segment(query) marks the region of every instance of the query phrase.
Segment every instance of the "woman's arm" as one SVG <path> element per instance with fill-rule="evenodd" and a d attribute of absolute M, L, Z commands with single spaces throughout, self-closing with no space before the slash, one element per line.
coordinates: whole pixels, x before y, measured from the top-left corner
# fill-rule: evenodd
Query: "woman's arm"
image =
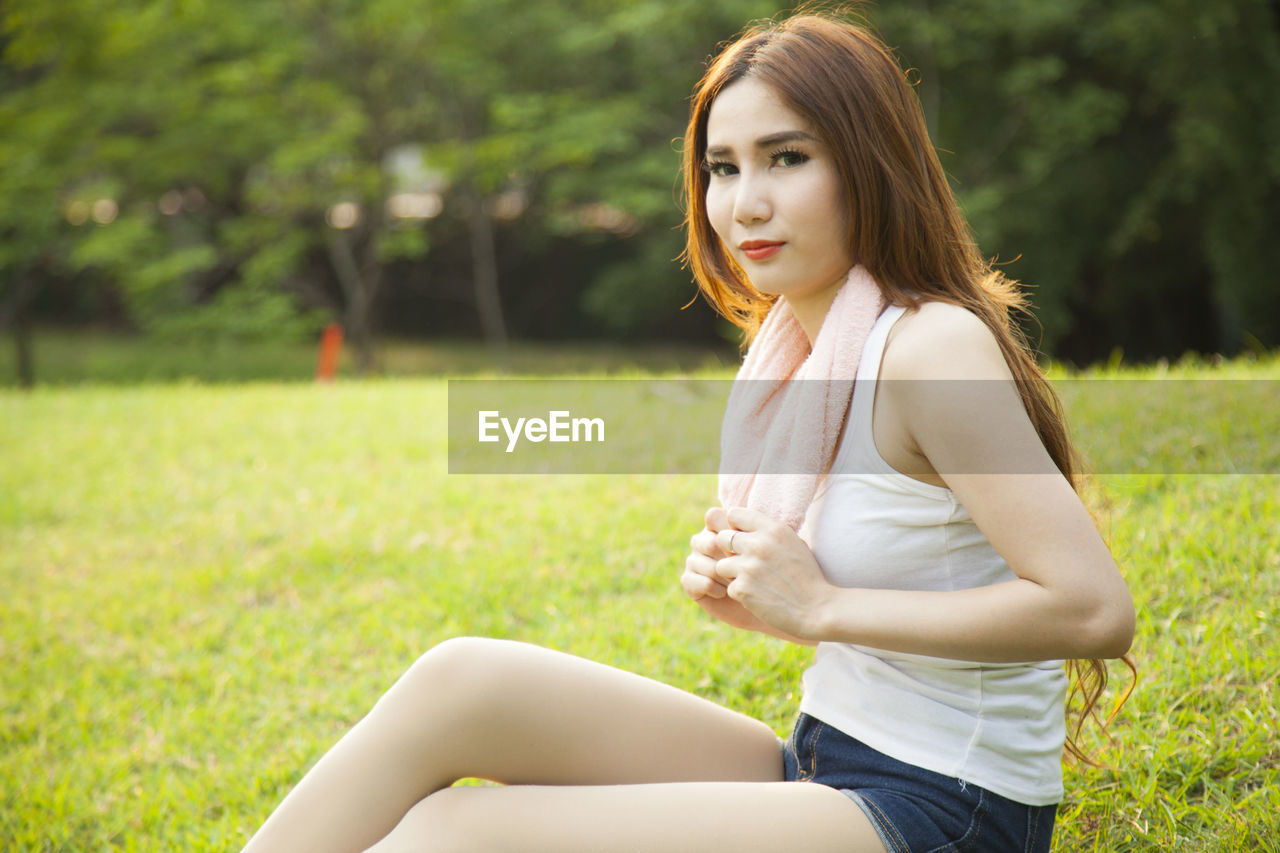
<path fill-rule="evenodd" d="M 1018 578 L 1004 583 L 952 592 L 878 590 L 834 587 L 825 580 L 810 551 L 790 529 L 750 510 L 733 510 L 729 516 L 731 529 L 719 535 L 722 546 L 735 530 L 738 555 L 718 562 L 715 572 L 729 581 L 727 594 L 767 623 L 806 639 L 860 644 L 888 650 L 950 658 L 994 662 L 1122 656 L 1131 644 L 1134 624 L 1133 602 L 1119 571 L 1078 496 L 1056 470 L 1026 414 L 994 337 L 975 316 L 960 309 L 934 312 L 904 329 L 887 354 L 880 378 L 906 381 L 881 382 L 877 405 L 893 405 L 919 451 L 944 480 Z"/>
<path fill-rule="evenodd" d="M 813 609 L 810 631 L 822 639 L 935 656 L 994 662 L 1069 658 L 1120 657 L 1129 650 L 1135 618 L 1129 593 L 1097 531 L 1065 479 L 1048 475 L 988 475 L 983 483 L 979 474 L 947 480 L 1019 578 L 1002 583 L 952 592 L 914 592 L 833 588 L 824 605 Z"/>

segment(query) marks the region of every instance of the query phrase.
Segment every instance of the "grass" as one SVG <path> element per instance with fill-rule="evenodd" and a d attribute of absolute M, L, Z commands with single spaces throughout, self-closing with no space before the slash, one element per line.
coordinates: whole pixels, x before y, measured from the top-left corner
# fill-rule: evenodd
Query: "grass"
<path fill-rule="evenodd" d="M 760 717 L 784 733 L 794 713 L 807 650 L 713 624 L 682 598 L 676 582 L 688 538 L 715 492 L 712 476 L 449 476 L 446 472 L 446 383 L 436 378 L 399 378 L 318 386 L 308 383 L 84 385 L 0 391 L 0 848 L 17 851 L 222 850 L 238 848 L 310 762 L 352 724 L 420 652 L 450 635 L 479 634 L 530 640 L 648 674 Z M 1106 767 L 1068 766 L 1055 848 L 1060 851 L 1266 851 L 1279 849 L 1280 779 L 1280 611 L 1280 477 L 1162 474 L 1096 477 L 1085 492 L 1138 600 L 1140 684 L 1106 738 L 1090 729 L 1086 739 Z M 1140 401 L 1117 418 L 1112 441 L 1150 454 L 1174 452 L 1158 434 L 1186 429 L 1185 422 L 1152 423 Z M 1280 360 L 1174 366 L 1182 377 L 1280 378 Z M 1154 371 L 1118 368 L 1108 378 L 1150 377 Z"/>

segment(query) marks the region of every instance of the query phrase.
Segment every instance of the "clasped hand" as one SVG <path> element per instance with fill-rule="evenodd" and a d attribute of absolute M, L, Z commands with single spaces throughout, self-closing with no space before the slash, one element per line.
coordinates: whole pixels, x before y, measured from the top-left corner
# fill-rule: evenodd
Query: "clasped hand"
<path fill-rule="evenodd" d="M 712 616 L 738 628 L 785 635 L 802 640 L 814 639 L 814 618 L 833 591 L 807 544 L 790 528 L 751 508 L 708 509 L 703 530 L 691 538 L 691 548 L 681 580 L 685 593 Z"/>

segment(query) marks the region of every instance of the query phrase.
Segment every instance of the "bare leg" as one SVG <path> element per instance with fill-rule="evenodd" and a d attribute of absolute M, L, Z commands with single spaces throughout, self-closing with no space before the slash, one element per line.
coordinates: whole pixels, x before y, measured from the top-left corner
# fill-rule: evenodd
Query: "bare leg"
<path fill-rule="evenodd" d="M 288 850 L 360 850 L 382 839 L 423 799 L 463 777 L 476 776 L 511 784 L 588 786 L 668 782 L 776 782 L 783 776 L 775 735 L 766 725 L 666 685 L 596 663 L 520 643 L 466 638 L 445 642 L 422 657 L 342 740 L 323 756 L 252 839 L 245 851 Z M 856 820 L 862 812 L 845 800 Z"/>
<path fill-rule="evenodd" d="M 391 834 L 367 853 L 460 853 L 466 851 L 537 853 L 704 853 L 708 851 L 816 853 L 886 853 L 871 822 L 855 804 L 835 789 L 812 783 L 696 782 L 582 787 L 513 786 L 504 788 L 451 788 L 432 795 L 414 807 Z"/>

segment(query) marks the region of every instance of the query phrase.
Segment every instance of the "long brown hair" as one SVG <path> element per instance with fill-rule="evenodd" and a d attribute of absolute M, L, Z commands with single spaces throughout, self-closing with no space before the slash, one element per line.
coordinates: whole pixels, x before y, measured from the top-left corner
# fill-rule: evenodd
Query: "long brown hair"
<path fill-rule="evenodd" d="M 711 63 L 694 90 L 682 155 L 686 238 L 685 260 L 704 296 L 717 311 L 744 330 L 749 341 L 778 297 L 759 293 L 710 228 L 705 199 L 710 174 L 703 167 L 710 107 L 725 87 L 749 75 L 773 88 L 790 109 L 806 120 L 836 160 L 848 209 L 848 241 L 852 256 L 874 277 L 890 304 L 914 307 L 931 300 L 960 305 L 980 317 L 994 334 L 1015 379 L 1031 421 L 1059 470 L 1076 489 L 1078 462 L 1068 436 L 1059 398 L 1045 381 L 1023 332 L 1012 320 L 1014 312 L 1027 312 L 1028 303 L 1020 288 L 981 256 L 931 143 L 917 96 L 894 55 L 868 28 L 823 15 L 801 14 L 783 20 L 756 23 L 731 42 Z M 1107 667 L 1101 659 L 1068 662 L 1073 698 L 1079 697 L 1078 721 L 1068 732 L 1066 748 L 1072 756 L 1088 760 L 1076 742 L 1082 722 L 1091 717 L 1107 683 Z"/>

